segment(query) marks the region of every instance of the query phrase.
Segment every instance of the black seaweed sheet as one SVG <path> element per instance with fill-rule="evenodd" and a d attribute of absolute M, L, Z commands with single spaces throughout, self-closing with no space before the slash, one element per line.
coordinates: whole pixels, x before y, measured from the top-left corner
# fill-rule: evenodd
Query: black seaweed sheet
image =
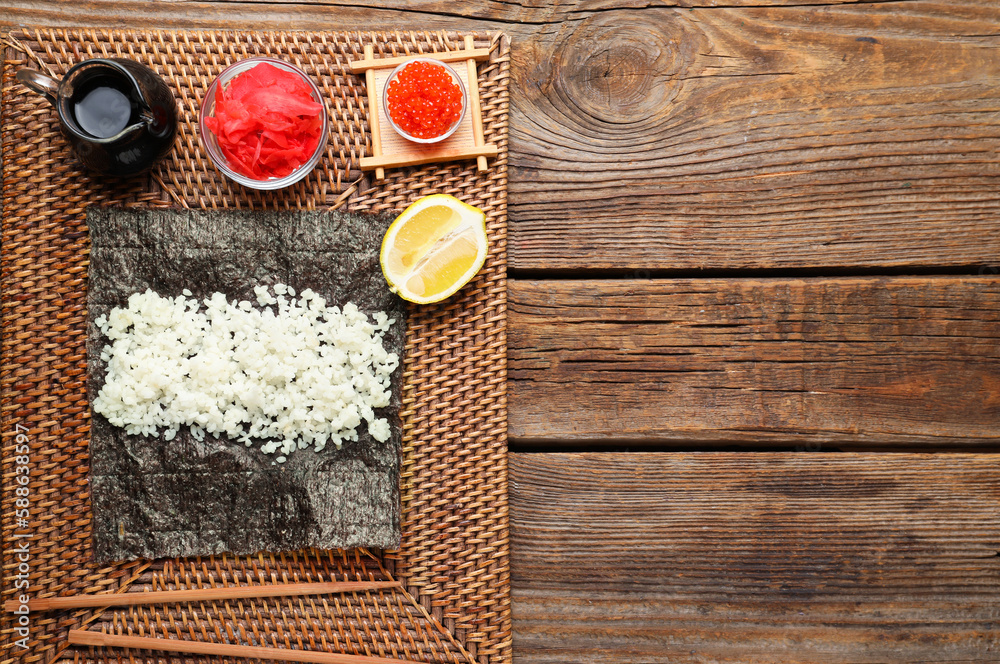
<path fill-rule="evenodd" d="M 209 436 L 199 443 L 183 426 L 174 440 L 129 435 L 93 412 L 90 446 L 94 552 L 98 562 L 127 559 L 292 550 L 303 548 L 398 547 L 399 540 L 400 368 L 394 374 L 392 405 L 379 411 L 391 423 L 392 435 L 384 444 L 372 439 L 364 423 L 358 428 L 359 440 L 316 452 L 310 448 L 292 453 L 284 464 L 274 464 L 275 457 L 235 441 Z M 130 294 L 151 288 L 162 296 L 177 296 L 186 288 L 199 300 L 219 291 L 231 299 L 255 301 L 254 286 L 284 283 L 299 291 L 309 287 L 335 305 L 353 301 L 363 312 L 385 311 L 396 321 L 382 343 L 402 358 L 405 317 L 404 304 L 387 289 L 378 261 L 379 246 L 392 217 L 309 211 L 281 212 L 148 210 L 93 208 L 87 212 L 91 239 L 88 302 L 88 392 L 91 403 L 103 384 L 106 368 L 99 355 L 107 341 L 93 321 L 126 302 Z"/>

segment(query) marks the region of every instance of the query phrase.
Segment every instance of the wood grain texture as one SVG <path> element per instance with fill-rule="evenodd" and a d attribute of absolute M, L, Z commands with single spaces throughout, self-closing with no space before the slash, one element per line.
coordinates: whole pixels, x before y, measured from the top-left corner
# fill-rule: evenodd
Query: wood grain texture
<path fill-rule="evenodd" d="M 1000 441 L 1000 277 L 901 277 L 897 278 L 520 281 L 509 282 L 509 432 L 512 441 L 566 446 L 596 440 L 630 443 L 775 443 L 846 446 L 914 446 L 946 449 L 949 445 L 994 446 Z"/>
<path fill-rule="evenodd" d="M 677 7 L 600 1 L 569 3 L 389 3 L 129 2 L 14 2 L 6 3 L 0 25 L 99 25 L 190 28 L 200 27 L 312 29 L 396 28 L 443 29 L 504 29 L 513 39 L 510 163 L 510 262 L 515 270 L 771 269 L 948 267 L 998 269 L 1000 252 L 1000 93 L 994 73 L 1000 70 L 1000 8 L 986 0 L 872 3 L 746 1 L 710 8 L 711 2 L 679 2 Z"/>
<path fill-rule="evenodd" d="M 526 34 L 536 28 L 577 21 L 597 13 L 616 11 L 640 11 L 651 8 L 646 0 L 576 0 L 572 2 L 510 2 L 502 0 L 475 2 L 468 0 L 413 0 L 403 3 L 392 0 L 371 0 L 362 5 L 354 0 L 311 0 L 274 2 L 270 0 L 160 0 L 154 3 L 143 0 L 83 0 L 69 5 L 62 0 L 5 0 L 0 26 L 19 26 L 58 27 L 62 26 L 119 27 L 124 21 L 137 27 L 160 28 L 189 28 L 276 29 L 275 19 L 288 21 L 280 27 L 287 30 L 362 29 L 373 27 L 407 28 L 419 20 L 421 29 L 466 29 L 473 20 L 495 26 L 508 24 L 515 33 Z M 834 7 L 853 4 L 868 5 L 864 0 L 729 0 L 723 7 Z M 689 10 L 720 9 L 718 0 L 666 0 L 654 6 Z"/>
<path fill-rule="evenodd" d="M 963 266 L 995 263 L 1000 252 L 1000 122 L 1000 93 L 994 73 L 1000 70 L 1000 11 L 994 3 L 897 3 L 831 7 L 680 10 L 664 9 L 594 15 L 517 48 L 512 118 L 512 255 L 514 269 L 626 269 L 856 268 L 860 266 Z"/>
<path fill-rule="evenodd" d="M 1000 455 L 653 454 L 516 454 L 511 459 L 515 664 L 702 662 L 860 663 L 865 662 L 995 662 L 1000 651 L 1000 496 L 996 480 Z"/>

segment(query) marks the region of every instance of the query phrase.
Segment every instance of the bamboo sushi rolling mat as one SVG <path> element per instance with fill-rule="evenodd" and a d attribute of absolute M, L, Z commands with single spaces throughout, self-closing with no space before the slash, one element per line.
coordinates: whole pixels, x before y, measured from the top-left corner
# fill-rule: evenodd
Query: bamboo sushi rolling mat
<path fill-rule="evenodd" d="M 360 158 L 370 152 L 363 77 L 352 76 L 346 66 L 372 44 L 377 57 L 462 49 L 464 35 L 455 33 L 152 32 L 92 30 L 14 32 L 3 36 L 2 107 L 3 205 L 2 310 L 3 601 L 26 592 L 30 597 L 291 582 L 398 579 L 405 589 L 316 597 L 263 599 L 31 614 L 28 650 L 14 647 L 16 615 L 2 613 L 3 661 L 215 661 L 208 657 L 68 646 L 64 640 L 70 628 L 159 637 L 307 649 L 434 662 L 509 662 L 511 635 L 509 589 L 506 410 L 506 221 L 509 43 L 502 34 L 474 33 L 475 47 L 490 47 L 492 57 L 478 66 L 486 138 L 501 150 L 486 172 L 477 172 L 475 160 L 387 170 L 385 180 L 374 181 L 357 169 Z M 491 246 L 485 267 L 471 284 L 442 304 L 410 308 L 403 375 L 402 542 L 399 551 L 318 551 L 129 562 L 98 567 L 91 556 L 88 478 L 89 406 L 86 399 L 86 292 L 89 242 L 84 210 L 91 205 L 264 209 L 330 207 L 361 211 L 397 210 L 430 193 L 448 193 L 485 210 Z M 326 157 L 307 179 L 278 193 L 254 192 L 231 184 L 215 171 L 199 143 L 197 121 L 200 99 L 212 80 L 228 63 L 258 55 L 276 56 L 300 66 L 318 82 L 326 97 L 332 123 Z M 15 71 L 27 65 L 59 76 L 79 60 L 94 57 L 128 57 L 148 64 L 171 85 L 181 110 L 175 150 L 146 176 L 123 180 L 92 177 L 79 166 L 59 129 L 54 108 L 16 82 Z M 26 461 L 31 473 L 25 497 L 15 494 L 15 466 Z M 29 588 L 21 591 L 11 582 L 25 572 Z M 30 446 L 27 455 L 15 454 L 21 443 Z"/>

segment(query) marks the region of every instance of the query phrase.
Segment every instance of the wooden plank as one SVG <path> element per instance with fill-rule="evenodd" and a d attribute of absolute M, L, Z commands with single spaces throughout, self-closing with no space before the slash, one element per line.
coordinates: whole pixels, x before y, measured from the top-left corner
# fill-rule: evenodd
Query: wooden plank
<path fill-rule="evenodd" d="M 1000 646 L 1000 495 L 996 492 L 999 455 L 751 454 L 516 454 L 511 457 L 512 563 L 515 661 L 519 664 L 565 663 L 756 662 L 810 663 L 995 662 Z"/>
<path fill-rule="evenodd" d="M 635 443 L 708 444 L 778 444 L 859 448 L 866 446 L 944 448 L 955 445 L 996 447 L 1000 440 L 1000 277 L 902 277 L 894 278 L 509 281 L 509 433 L 513 442 L 565 446 L 595 440 Z"/>
<path fill-rule="evenodd" d="M 464 20 L 450 11 L 443 12 L 439 3 L 426 2 L 423 7 L 416 4 L 400 10 L 399 3 L 388 0 L 360 5 L 349 3 L 338 6 L 330 2 L 286 2 L 276 3 L 271 0 L 153 2 L 146 0 L 86 0 L 69 4 L 62 0 L 4 0 L 4 11 L 0 16 L 0 27 L 121 27 L 181 29 L 286 30 L 311 31 L 315 30 L 404 29 L 412 27 L 423 30 L 455 29 L 463 22 L 467 29 L 484 26 L 486 22 L 473 16 Z"/>
<path fill-rule="evenodd" d="M 702 269 L 997 265 L 1000 243 L 995 221 L 1000 213 L 1000 90 L 992 73 L 1000 70 L 999 7 L 983 3 L 903 2 L 839 6 L 699 10 L 667 9 L 597 14 L 514 50 L 511 134 L 511 256 L 514 269 Z"/>
<path fill-rule="evenodd" d="M 614 9 L 614 3 L 584 1 L 568 5 L 492 3 L 441 8 L 440 3 L 346 5 L 242 2 L 141 3 L 112 0 L 75 3 L 8 1 L 0 25 L 126 25 L 144 27 L 331 30 L 366 28 L 503 29 L 513 38 L 510 155 L 510 259 L 513 269 L 554 270 L 933 267 L 977 266 L 1000 270 L 1000 236 L 993 223 L 1000 213 L 1000 94 L 993 73 L 1000 70 L 999 8 L 987 2 L 801 3 L 809 6 L 737 7 L 767 2 L 733 2 L 724 7 L 653 7 Z"/>
<path fill-rule="evenodd" d="M 439 0 L 412 0 L 401 10 L 398 0 L 371 0 L 362 6 L 350 1 L 307 1 L 275 3 L 271 0 L 213 0 L 150 3 L 146 0 L 83 0 L 69 5 L 63 0 L 4 0 L 4 13 L 0 15 L 0 27 L 17 26 L 59 27 L 64 26 L 120 27 L 124 22 L 131 26 L 153 28 L 215 28 L 273 30 L 278 19 L 283 30 L 325 30 L 380 28 L 403 29 L 467 29 L 475 25 L 510 26 L 514 31 L 529 30 L 582 20 L 596 13 L 623 9 L 627 11 L 644 10 L 645 3 L 628 4 L 614 0 L 579 0 L 567 3 L 541 2 L 531 4 L 502 2 L 456 3 L 443 7 Z M 725 3 L 727 7 L 753 7 L 771 4 L 782 6 L 838 6 L 851 3 L 867 4 L 862 0 L 731 0 Z M 674 6 L 689 10 L 719 6 L 718 0 L 669 0 L 658 5 L 665 7 Z"/>

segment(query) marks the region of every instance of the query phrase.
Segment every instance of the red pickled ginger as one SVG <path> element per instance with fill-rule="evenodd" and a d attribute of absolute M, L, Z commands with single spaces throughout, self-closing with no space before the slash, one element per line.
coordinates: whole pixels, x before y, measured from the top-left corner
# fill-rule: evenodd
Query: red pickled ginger
<path fill-rule="evenodd" d="M 313 99 L 311 86 L 298 75 L 267 63 L 262 63 L 238 75 L 224 88 L 218 88 L 216 92 L 214 117 L 206 117 L 205 124 L 216 136 L 219 147 L 232 170 L 255 180 L 284 177 L 309 160 L 317 148 L 323 128 L 323 109 L 321 104 Z"/>

